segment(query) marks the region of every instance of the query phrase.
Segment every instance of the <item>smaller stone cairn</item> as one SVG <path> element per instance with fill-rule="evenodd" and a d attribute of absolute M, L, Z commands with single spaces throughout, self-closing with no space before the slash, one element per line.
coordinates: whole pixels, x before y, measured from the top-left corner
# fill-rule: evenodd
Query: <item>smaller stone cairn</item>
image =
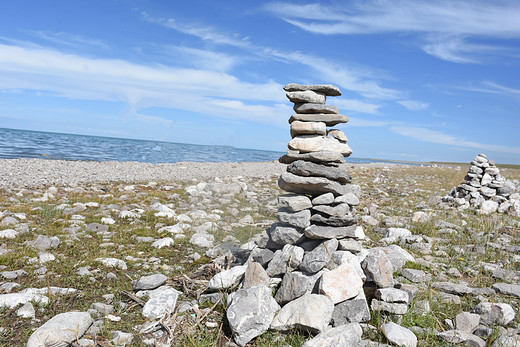
<path fill-rule="evenodd" d="M 444 197 L 443 201 L 453 205 L 460 209 L 465 209 L 471 207 L 478 208 L 480 213 L 487 214 L 495 212 L 504 213 L 508 213 L 514 216 L 520 216 L 520 196 L 514 183 L 501 175 L 499 170 L 494 161 L 488 160 L 486 154 L 478 154 L 473 160 L 465 178 L 465 182 L 451 190 L 449 194 Z"/>
<path fill-rule="evenodd" d="M 268 330 L 283 332 L 295 329 L 318 335 L 303 346 L 331 345 L 341 340 L 343 346 L 358 346 L 361 340 L 362 330 L 359 323 L 370 321 L 369 301 L 372 309 L 390 315 L 406 314 L 414 290 L 394 284 L 393 272 L 401 269 L 406 261 L 414 258 L 397 245 L 364 250 L 361 243 L 365 236 L 362 226 L 357 225 L 358 221 L 355 207 L 360 203 L 361 188 L 353 183 L 351 176 L 341 165 L 352 152 L 343 131 L 329 127 L 348 122 L 348 117 L 340 114 L 337 107 L 325 104 L 327 96 L 340 96 L 340 90 L 332 85 L 310 85 L 288 84 L 284 88 L 290 101 L 294 103 L 295 112 L 290 119 L 292 140 L 288 144 L 289 151 L 279 161 L 288 165 L 286 172 L 280 175 L 278 186 L 289 193 L 279 196 L 278 221 L 256 238 L 257 247 L 252 250 L 246 263 L 218 273 L 210 280 L 209 287 L 216 291 L 237 290 L 228 296 L 227 318 L 235 341 L 241 347 Z"/>

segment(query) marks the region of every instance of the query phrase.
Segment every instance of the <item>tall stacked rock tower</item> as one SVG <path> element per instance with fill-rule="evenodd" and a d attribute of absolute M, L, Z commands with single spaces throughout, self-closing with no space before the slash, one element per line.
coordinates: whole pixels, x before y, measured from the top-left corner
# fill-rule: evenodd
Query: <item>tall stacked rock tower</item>
<path fill-rule="evenodd" d="M 355 206 L 359 205 L 360 187 L 351 183 L 352 178 L 341 165 L 352 152 L 342 131 L 328 127 L 347 122 L 349 118 L 339 114 L 337 107 L 326 104 L 326 97 L 342 95 L 337 87 L 330 85 L 307 85 L 289 84 L 284 88 L 296 112 L 290 119 L 292 140 L 287 154 L 280 158 L 281 162 L 288 164 L 287 169 L 279 178 L 279 186 L 289 194 L 279 195 L 278 221 L 255 239 L 257 247 L 252 250 L 246 264 L 216 274 L 209 283 L 210 290 L 225 290 L 241 284 L 241 288 L 228 297 L 227 317 L 235 342 L 241 347 L 268 330 L 284 332 L 295 328 L 317 335 L 308 346 L 331 345 L 336 342 L 324 343 L 322 332 L 333 341 L 342 341 L 342 346 L 358 346 L 361 340 L 362 330 L 359 323 L 370 321 L 370 311 L 364 289 L 366 280 L 377 298 L 371 301 L 372 309 L 393 314 L 403 314 L 407 311 L 408 293 L 394 287 L 392 257 L 396 262 L 395 268 L 399 270 L 406 261 L 394 251 L 385 248 L 364 250 L 360 241 L 365 238 L 363 228 L 358 226 Z M 395 256 L 386 255 L 393 251 Z M 403 304 L 400 298 L 407 298 Z M 272 296 L 273 288 L 277 293 Z"/>
<path fill-rule="evenodd" d="M 359 186 L 351 185 L 352 179 L 348 172 L 338 166 L 353 152 L 347 144 L 348 139 L 342 131 L 328 127 L 348 122 L 348 117 L 340 114 L 337 107 L 326 104 L 326 96 L 341 96 L 340 89 L 331 85 L 308 85 L 288 84 L 284 88 L 290 101 L 294 103 L 295 114 L 290 118 L 292 140 L 288 144 L 289 149 L 288 154 L 280 158 L 280 162 L 288 164 L 287 172 L 281 175 L 278 185 L 284 190 L 295 194 L 279 197 L 281 207 L 277 216 L 280 222 L 296 229 L 303 229 L 306 237 L 310 239 L 329 239 L 355 236 L 357 219 L 354 215 L 354 206 L 359 204 L 358 196 L 360 192 Z M 273 233 L 279 234 L 276 228 Z"/>

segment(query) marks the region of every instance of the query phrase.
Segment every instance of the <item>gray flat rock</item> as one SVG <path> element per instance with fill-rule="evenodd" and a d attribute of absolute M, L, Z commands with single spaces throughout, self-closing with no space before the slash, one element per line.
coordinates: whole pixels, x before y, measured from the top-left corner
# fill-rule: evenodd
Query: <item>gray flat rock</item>
<path fill-rule="evenodd" d="M 288 123 L 292 123 L 293 121 L 314 122 L 322 122 L 329 126 L 334 126 L 342 123 L 346 123 L 350 120 L 347 116 L 339 114 L 321 113 L 306 114 L 302 113 L 296 113 L 291 116 Z"/>
<path fill-rule="evenodd" d="M 337 152 L 341 153 L 344 157 L 348 157 L 352 154 L 352 150 L 348 144 L 340 142 L 334 138 L 320 135 L 301 135 L 293 138 L 288 144 L 288 149 L 299 151 L 300 153 L 304 153 L 326 151 L 330 151 Z"/>
<path fill-rule="evenodd" d="M 302 296 L 307 293 L 311 293 L 321 275 L 321 271 L 313 275 L 300 272 L 301 271 L 294 271 L 285 274 L 282 281 L 280 286 L 277 291 L 275 296 L 275 300 L 281 305 L 283 305 L 293 300 Z"/>
<path fill-rule="evenodd" d="M 321 226 L 314 224 L 304 229 L 305 236 L 311 239 L 341 239 L 347 237 L 352 238 L 356 238 L 356 227 L 355 225 L 343 227 Z"/>
<path fill-rule="evenodd" d="M 320 177 L 325 177 L 332 180 L 337 181 L 341 183 L 351 183 L 352 179 L 351 175 L 343 168 L 332 167 L 328 166 L 301 160 L 292 163 L 287 167 L 287 171 L 296 175 L 307 177 L 309 176 Z"/>
<path fill-rule="evenodd" d="M 320 93 L 310 90 L 306 90 L 304 91 L 299 91 L 287 92 L 286 95 L 289 100 L 294 103 L 313 103 L 324 104 L 326 101 L 326 94 Z"/>
<path fill-rule="evenodd" d="M 280 177 L 278 181 L 279 188 L 289 192 L 306 194 L 317 195 L 329 192 L 333 193 L 335 196 L 347 194 L 347 193 L 351 192 L 351 185 L 338 183 L 340 182 L 333 181 L 323 177 L 304 177 L 285 172 Z"/>
<path fill-rule="evenodd" d="M 334 327 L 349 323 L 355 323 L 368 322 L 370 319 L 370 312 L 366 298 L 362 290 L 357 296 L 351 299 L 342 302 L 335 305 L 332 318 Z"/>
<path fill-rule="evenodd" d="M 329 84 L 308 85 L 304 85 L 293 83 L 291 83 L 284 86 L 284 90 L 288 92 L 301 91 L 311 90 L 312 91 L 321 93 L 327 96 L 340 96 L 341 92 L 339 88 L 333 85 Z"/>
<path fill-rule="evenodd" d="M 304 256 L 302 261 L 299 266 L 299 269 L 309 273 L 316 273 L 322 269 L 330 262 L 333 252 L 336 251 L 339 242 L 335 239 L 331 239 L 323 242 L 311 251 L 306 252 Z"/>
<path fill-rule="evenodd" d="M 300 135 L 327 135 L 326 124 L 323 122 L 314 122 L 292 121 L 290 128 L 291 137 L 293 138 Z"/>
<path fill-rule="evenodd" d="M 292 226 L 296 228 L 300 228 L 302 229 L 310 225 L 311 214 L 311 210 L 303 210 L 296 212 L 292 212 L 289 210 L 283 209 L 279 209 L 276 216 L 281 223 Z"/>
<path fill-rule="evenodd" d="M 314 223 L 323 224 L 329 226 L 335 227 L 339 227 L 352 226 L 358 222 L 358 217 L 349 212 L 342 217 L 332 216 L 327 215 L 320 213 L 316 213 L 312 215 L 311 220 Z"/>
<path fill-rule="evenodd" d="M 303 194 L 286 194 L 278 196 L 278 202 L 280 207 L 292 212 L 296 212 L 307 209 L 311 208 L 312 204 L 310 198 Z"/>
<path fill-rule="evenodd" d="M 162 285 L 166 282 L 167 278 L 168 277 L 163 274 L 155 274 L 147 276 L 143 276 L 133 284 L 134 290 L 145 290 L 154 289 Z"/>
<path fill-rule="evenodd" d="M 172 288 L 166 287 L 161 287 L 149 293 L 150 298 L 143 307 L 142 315 L 152 320 L 160 318 L 167 313 L 172 313 L 175 309 L 178 297 L 181 293 L 176 290 Z"/>
<path fill-rule="evenodd" d="M 290 244 L 294 244 L 300 241 L 304 238 L 304 234 L 301 232 L 302 228 L 297 228 L 278 223 L 276 223 L 271 226 L 270 236 L 273 241 L 278 244 L 283 245 Z"/>
<path fill-rule="evenodd" d="M 518 298 L 520 298 L 520 285 L 516 284 L 502 283 L 496 283 L 491 287 L 499 293 L 502 294 L 514 296 Z"/>
<path fill-rule="evenodd" d="M 482 302 L 475 307 L 472 312 L 480 315 L 480 323 L 484 325 L 490 326 L 495 324 L 505 326 L 515 318 L 515 313 L 511 305 L 504 303 L 498 303 Z"/>
<path fill-rule="evenodd" d="M 314 103 L 295 103 L 293 109 L 294 111 L 299 114 L 314 114 L 318 113 L 333 114 L 339 114 L 339 108 L 335 106 L 331 105 Z"/>
<path fill-rule="evenodd" d="M 308 153 L 301 153 L 298 151 L 289 150 L 287 154 L 279 158 L 280 163 L 285 164 L 289 164 L 295 161 L 299 160 L 303 160 L 317 163 L 336 164 L 341 163 L 345 163 L 345 159 L 344 156 L 337 152 L 331 151 L 320 151 Z"/>
<path fill-rule="evenodd" d="M 298 246 L 292 245 L 285 245 L 282 250 L 277 250 L 274 255 L 267 268 L 267 272 L 270 277 L 283 274 L 290 272 L 296 269 L 300 264 L 304 255 L 304 250 Z"/>

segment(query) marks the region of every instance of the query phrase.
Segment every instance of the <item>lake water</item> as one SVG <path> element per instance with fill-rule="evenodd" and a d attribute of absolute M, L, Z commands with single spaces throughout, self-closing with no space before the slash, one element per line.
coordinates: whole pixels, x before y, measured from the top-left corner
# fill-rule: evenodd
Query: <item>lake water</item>
<path fill-rule="evenodd" d="M 229 146 L 200 145 L 166 142 L 69 134 L 21 130 L 0 128 L 0 158 L 6 159 L 23 158 L 32 158 L 99 161 L 133 161 L 153 163 L 174 163 L 183 161 L 206 162 L 257 162 L 277 160 L 285 152 L 280 152 L 237 148 Z M 373 160 L 365 159 L 347 158 L 348 162 L 359 163 L 367 163 Z"/>

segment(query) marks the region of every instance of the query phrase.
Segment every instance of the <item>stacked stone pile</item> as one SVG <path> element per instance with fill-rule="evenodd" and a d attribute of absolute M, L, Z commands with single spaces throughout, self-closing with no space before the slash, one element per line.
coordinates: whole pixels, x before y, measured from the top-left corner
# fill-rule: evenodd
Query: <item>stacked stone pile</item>
<path fill-rule="evenodd" d="M 396 289 L 392 273 L 401 269 L 406 261 L 414 258 L 397 245 L 365 251 L 361 242 L 365 237 L 363 228 L 357 225 L 356 207 L 361 193 L 360 187 L 352 183 L 352 178 L 341 165 L 352 152 L 347 143 L 347 138 L 341 130 L 328 128 L 348 121 L 348 117 L 341 115 L 336 107 L 325 104 L 327 96 L 342 95 L 337 87 L 330 85 L 307 85 L 289 84 L 284 88 L 297 113 L 290 118 L 292 140 L 288 143 L 289 151 L 279 160 L 289 165 L 278 181 L 279 187 L 289 193 L 279 196 L 278 221 L 256 239 L 256 245 L 245 264 L 220 272 L 211 279 L 209 287 L 216 291 L 240 289 L 228 296 L 227 317 L 235 342 L 242 346 L 268 330 L 285 332 L 295 328 L 318 335 L 304 346 L 322 346 L 341 341 L 343 346 L 357 346 L 361 341 L 362 330 L 359 323 L 370 321 L 369 300 L 373 309 L 392 315 L 403 315 L 407 310 L 415 289 L 404 286 Z"/>
<path fill-rule="evenodd" d="M 444 202 L 452 203 L 462 210 L 471 206 L 478 208 L 481 213 L 487 214 L 495 212 L 504 213 L 508 213 L 514 216 L 520 216 L 520 195 L 517 191 L 515 184 L 501 175 L 499 170 L 494 161 L 488 160 L 486 154 L 478 154 L 473 160 L 465 178 L 465 182 L 458 186 L 453 188 L 448 195 L 443 198 Z"/>

